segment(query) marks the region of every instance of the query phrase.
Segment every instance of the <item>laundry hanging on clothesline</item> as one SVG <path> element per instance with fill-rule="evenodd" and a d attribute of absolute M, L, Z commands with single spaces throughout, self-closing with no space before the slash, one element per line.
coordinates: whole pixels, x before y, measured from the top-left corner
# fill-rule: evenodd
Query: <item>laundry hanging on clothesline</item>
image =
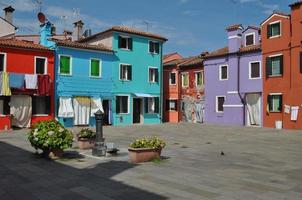
<path fill-rule="evenodd" d="M 11 96 L 11 91 L 9 85 L 9 76 L 7 72 L 0 72 L 0 78 L 1 76 L 0 80 L 1 84 L 0 82 L 1 87 L 0 90 L 0 95 L 5 96 Z"/>
<path fill-rule="evenodd" d="M 289 114 L 290 114 L 290 109 L 291 109 L 289 105 L 284 105 L 284 113 Z"/>
<path fill-rule="evenodd" d="M 291 121 L 297 121 L 299 109 L 299 106 L 295 106 L 291 107 Z"/>
<path fill-rule="evenodd" d="M 37 75 L 35 74 L 26 74 L 25 77 L 25 85 L 26 87 L 24 88 L 29 89 L 37 89 Z"/>

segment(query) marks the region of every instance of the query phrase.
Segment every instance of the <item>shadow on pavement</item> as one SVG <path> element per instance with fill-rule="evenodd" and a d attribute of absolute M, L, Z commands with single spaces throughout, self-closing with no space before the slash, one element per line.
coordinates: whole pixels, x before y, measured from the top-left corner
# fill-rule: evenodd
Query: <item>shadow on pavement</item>
<path fill-rule="evenodd" d="M 166 197 L 136 188 L 127 184 L 110 179 L 111 177 L 136 166 L 127 162 L 114 161 L 98 164 L 92 168 L 79 169 L 46 159 L 42 159 L 32 153 L 0 141 L 0 200 L 11 199 L 28 199 L 32 200 L 39 199 L 47 200 L 66 199 L 70 199 L 74 200 L 79 199 L 83 200 L 87 199 L 110 200 L 115 199 L 122 200 L 126 199 L 161 200 L 167 199 Z"/>

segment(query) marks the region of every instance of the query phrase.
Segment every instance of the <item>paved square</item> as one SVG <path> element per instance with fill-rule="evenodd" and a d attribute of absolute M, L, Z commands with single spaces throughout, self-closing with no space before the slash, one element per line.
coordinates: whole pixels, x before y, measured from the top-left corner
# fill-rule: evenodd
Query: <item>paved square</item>
<path fill-rule="evenodd" d="M 52 161 L 40 158 L 34 154 L 34 150 L 26 139 L 26 130 L 22 130 L 0 134 L 0 200 L 11 199 L 102 199 L 107 200 L 118 199 L 180 199 L 247 200 L 270 199 L 275 200 L 284 199 L 295 200 L 302 199 L 302 131 L 280 131 L 272 129 L 248 128 L 203 125 L 183 123 L 179 125 L 168 124 L 149 126 L 111 127 L 105 127 L 104 132 L 107 142 L 114 142 L 121 148 L 121 154 L 117 157 L 99 159 L 82 156 L 71 159 Z M 149 135 L 158 135 L 167 141 L 167 146 L 163 152 L 163 156 L 169 158 L 160 163 L 153 162 L 135 165 L 129 163 L 126 148 L 134 138 Z M 75 148 L 69 151 L 79 151 Z M 221 156 L 221 150 L 226 154 Z"/>

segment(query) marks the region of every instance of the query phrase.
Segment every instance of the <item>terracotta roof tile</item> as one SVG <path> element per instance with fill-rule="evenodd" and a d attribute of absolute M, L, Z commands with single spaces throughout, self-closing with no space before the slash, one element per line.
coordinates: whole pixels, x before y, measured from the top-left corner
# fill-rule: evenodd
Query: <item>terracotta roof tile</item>
<path fill-rule="evenodd" d="M 76 48 L 85 49 L 101 51 L 113 52 L 113 50 L 106 46 L 101 44 L 95 45 L 91 45 L 89 44 L 76 42 L 68 40 L 62 40 L 52 39 L 57 45 L 62 46 Z"/>
<path fill-rule="evenodd" d="M 206 58 L 221 56 L 226 55 L 229 53 L 228 48 L 229 47 L 226 47 L 219 49 L 212 52 L 211 52 L 204 57 Z"/>
<path fill-rule="evenodd" d="M 233 25 L 229 26 L 225 29 L 228 31 L 231 31 L 239 29 L 243 29 L 242 24 L 235 24 Z"/>
<path fill-rule="evenodd" d="M 219 49 L 208 54 L 203 58 L 210 58 L 214 57 L 225 56 L 229 54 L 229 52 L 228 47 L 224 47 L 224 48 Z M 261 45 L 250 45 L 252 46 L 241 47 L 237 53 L 246 53 L 256 51 L 261 51 Z"/>
<path fill-rule="evenodd" d="M 93 35 L 86 38 L 81 39 L 79 42 L 84 42 L 94 38 L 98 36 L 109 32 L 114 31 L 125 33 L 138 35 L 147 37 L 161 40 L 166 41 L 168 40 L 164 37 L 153 33 L 143 31 L 136 29 L 131 28 L 126 26 L 113 26 L 111 28 L 99 33 L 97 33 Z"/>
<path fill-rule="evenodd" d="M 180 64 L 180 67 L 187 67 L 197 65 L 202 65 L 204 60 L 203 57 L 199 56 L 194 56 L 196 57 L 193 57 L 190 59 Z"/>
<path fill-rule="evenodd" d="M 254 51 L 260 51 L 261 49 L 261 45 L 250 45 L 252 46 L 248 46 L 240 48 L 239 52 L 242 53 Z"/>
<path fill-rule="evenodd" d="M 179 65 L 187 61 L 188 61 L 194 57 L 187 57 L 189 58 L 185 58 L 173 60 L 169 62 L 165 63 L 164 64 L 165 67 Z"/>
<path fill-rule="evenodd" d="M 5 47 L 19 48 L 32 49 L 40 50 L 53 51 L 41 45 L 33 43 L 33 42 L 19 40 L 13 39 L 0 39 L 0 46 Z"/>
<path fill-rule="evenodd" d="M 298 1 L 297 1 L 289 5 L 291 7 L 298 6 L 296 5 L 301 5 L 302 3 L 302 1 L 300 0 Z"/>

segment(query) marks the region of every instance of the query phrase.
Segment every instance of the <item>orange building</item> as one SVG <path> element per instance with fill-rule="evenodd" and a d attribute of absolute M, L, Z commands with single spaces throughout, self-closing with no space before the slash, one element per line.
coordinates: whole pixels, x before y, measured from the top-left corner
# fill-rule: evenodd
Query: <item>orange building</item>
<path fill-rule="evenodd" d="M 290 15 L 278 12 L 275 12 L 261 24 L 262 38 L 262 43 L 263 63 L 266 63 L 263 69 L 263 74 L 266 74 L 263 81 L 264 108 L 264 127 L 282 127 L 286 129 L 302 129 L 302 48 L 302 1 L 299 1 L 290 5 L 291 9 Z"/>

